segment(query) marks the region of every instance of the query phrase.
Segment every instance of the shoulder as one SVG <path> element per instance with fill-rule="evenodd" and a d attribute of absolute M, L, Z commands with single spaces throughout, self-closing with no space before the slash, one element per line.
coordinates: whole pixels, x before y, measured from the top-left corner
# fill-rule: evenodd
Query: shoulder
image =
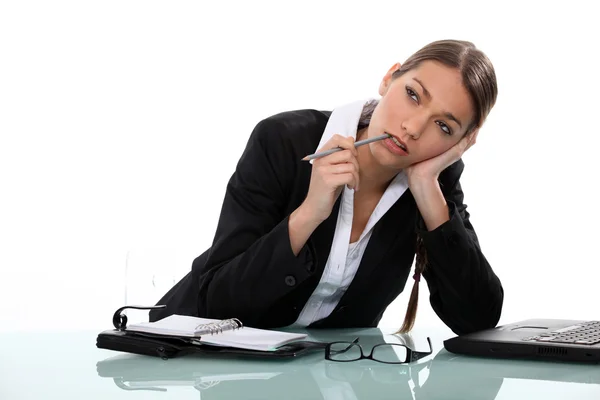
<path fill-rule="evenodd" d="M 281 112 L 270 116 L 260 121 L 257 125 L 258 128 L 278 128 L 279 131 L 282 127 L 287 132 L 311 130 L 321 130 L 325 128 L 331 114 L 331 111 L 324 111 L 312 109 L 303 109 L 299 110 L 293 110 Z"/>
<path fill-rule="evenodd" d="M 302 152 L 310 149 L 314 150 L 321 138 L 330 116 L 331 111 L 321 111 L 313 109 L 303 109 L 282 112 L 275 114 L 263 119 L 257 123 L 253 130 L 250 138 L 250 142 L 255 142 L 261 146 L 265 150 L 274 148 L 278 148 L 282 146 L 296 148 Z"/>
<path fill-rule="evenodd" d="M 299 174 L 310 173 L 310 164 L 299 162 L 302 158 L 316 150 L 327 124 L 331 112 L 309 109 L 288 111 L 275 114 L 263 119 L 257 123 L 251 133 L 238 164 L 238 170 L 249 171 L 255 171 L 261 166 L 277 175 L 282 186 L 297 178 Z"/>

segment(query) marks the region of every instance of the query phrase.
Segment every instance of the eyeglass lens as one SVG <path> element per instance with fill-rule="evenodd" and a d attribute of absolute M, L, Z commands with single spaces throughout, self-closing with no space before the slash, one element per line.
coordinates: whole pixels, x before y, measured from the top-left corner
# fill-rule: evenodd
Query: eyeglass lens
<path fill-rule="evenodd" d="M 406 363 L 408 358 L 406 347 L 396 344 L 381 344 L 374 347 L 372 351 L 372 358 L 377 361 L 388 363 Z M 347 342 L 342 343 L 335 343 L 330 346 L 330 359 L 336 361 L 354 361 L 362 358 L 362 353 L 359 345 Z"/>

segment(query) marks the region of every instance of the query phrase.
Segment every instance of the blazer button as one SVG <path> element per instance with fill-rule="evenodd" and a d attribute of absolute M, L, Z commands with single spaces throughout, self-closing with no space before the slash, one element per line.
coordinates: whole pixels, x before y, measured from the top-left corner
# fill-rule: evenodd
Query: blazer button
<path fill-rule="evenodd" d="M 285 277 L 285 281 L 286 285 L 290 286 L 294 286 L 296 284 L 296 280 L 294 276 L 290 275 L 289 275 Z"/>

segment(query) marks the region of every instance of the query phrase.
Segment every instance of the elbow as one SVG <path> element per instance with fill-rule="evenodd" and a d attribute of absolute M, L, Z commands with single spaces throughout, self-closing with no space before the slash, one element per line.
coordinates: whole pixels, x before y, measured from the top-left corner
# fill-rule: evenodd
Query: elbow
<path fill-rule="evenodd" d="M 213 277 L 202 277 L 200 285 L 200 289 L 198 293 L 198 315 L 203 318 L 218 319 L 224 319 L 230 317 L 232 313 L 237 311 L 234 303 L 235 297 L 232 297 L 227 294 L 227 288 L 223 288 L 214 281 Z"/>
<path fill-rule="evenodd" d="M 499 322 L 502 311 L 504 299 L 504 289 L 499 279 L 494 275 L 493 285 L 491 285 L 487 295 L 488 300 L 481 302 L 483 309 L 480 313 L 483 322 L 479 329 L 479 330 L 495 328 Z"/>
<path fill-rule="evenodd" d="M 479 311 L 478 317 L 474 322 L 472 331 L 478 331 L 495 328 L 498 324 L 501 316 L 503 303 L 503 291 L 501 290 L 490 302 L 488 306 L 483 310 Z"/>
<path fill-rule="evenodd" d="M 198 316 L 203 318 L 218 319 L 223 319 L 226 314 L 228 314 L 230 306 L 230 302 L 224 294 L 222 289 L 218 287 L 218 281 L 215 283 L 215 271 L 208 272 L 199 277 L 199 286 L 197 304 Z"/>
<path fill-rule="evenodd" d="M 504 296 L 504 292 L 502 287 L 500 284 L 497 289 L 489 293 L 487 301 L 478 302 L 474 304 L 475 306 L 469 318 L 469 322 L 460 327 L 456 327 L 452 329 L 457 335 L 461 335 L 494 328 L 498 325 L 502 312 Z"/>
<path fill-rule="evenodd" d="M 479 290 L 472 294 L 476 295 L 471 299 L 471 322 L 467 328 L 463 333 L 470 333 L 495 328 L 498 324 L 501 317 L 504 300 L 504 290 L 501 281 L 494 272 L 490 271 L 484 284 L 479 285 Z"/>
<path fill-rule="evenodd" d="M 504 296 L 504 292 L 503 287 L 499 284 L 497 292 L 492 303 L 492 307 L 490 311 L 491 316 L 490 325 L 486 328 L 493 328 L 497 326 L 499 322 L 501 316 L 503 305 Z"/>
<path fill-rule="evenodd" d="M 232 283 L 225 283 L 216 277 L 204 278 L 200 285 L 200 290 L 198 294 L 198 312 L 200 317 L 212 319 L 218 319 L 239 318 L 245 325 L 249 325 L 255 322 L 256 314 L 256 304 L 243 292 L 236 289 Z"/>

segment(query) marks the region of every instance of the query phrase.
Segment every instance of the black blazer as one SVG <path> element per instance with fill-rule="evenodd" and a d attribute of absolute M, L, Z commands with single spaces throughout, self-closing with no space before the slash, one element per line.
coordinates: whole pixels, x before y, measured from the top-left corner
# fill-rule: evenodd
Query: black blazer
<path fill-rule="evenodd" d="M 294 322 L 320 280 L 330 251 L 340 203 L 339 198 L 329 218 L 316 229 L 298 255 L 294 256 L 289 242 L 288 217 L 304 200 L 309 187 L 312 165 L 300 159 L 316 150 L 331 112 L 311 110 L 297 110 L 278 114 L 263 120 L 255 128 L 228 184 L 212 246 L 194 261 L 190 272 L 158 302 L 167 309 L 151 312 L 150 319 L 154 320 L 176 313 L 212 318 L 238 318 L 249 326 L 267 328 L 288 326 Z M 495 326 L 500 318 L 504 289 L 480 249 L 476 234 L 470 222 L 459 180 L 465 164 L 460 160 L 445 170 L 438 179 L 449 207 L 450 220 L 429 233 L 426 229 L 409 189 L 402 196 L 376 224 L 355 277 L 331 315 L 310 327 L 336 328 L 377 326 L 387 306 L 404 290 L 415 255 L 416 233 L 421 232 L 430 263 L 422 275 L 428 284 L 432 308 L 449 328 L 458 334 Z"/>

